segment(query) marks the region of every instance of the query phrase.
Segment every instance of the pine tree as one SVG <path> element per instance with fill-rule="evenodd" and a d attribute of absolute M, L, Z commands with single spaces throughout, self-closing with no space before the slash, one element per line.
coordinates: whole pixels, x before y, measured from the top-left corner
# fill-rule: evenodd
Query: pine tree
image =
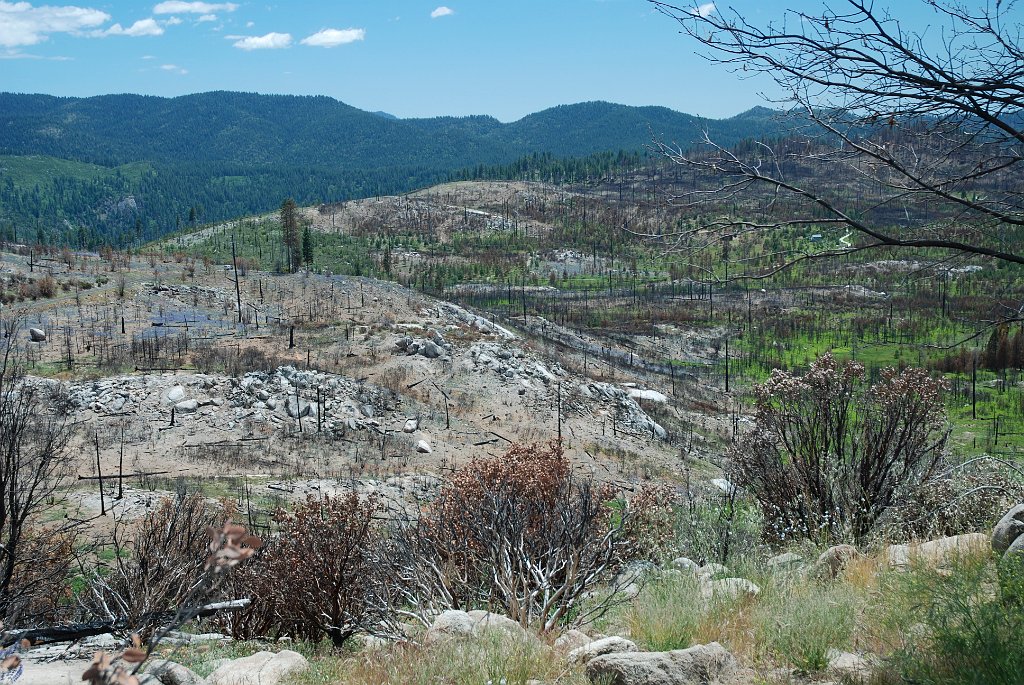
<path fill-rule="evenodd" d="M 303 261 L 307 266 L 312 265 L 314 258 L 314 250 L 312 234 L 309 226 L 308 225 L 304 227 L 302 235 L 302 255 Z"/>
<path fill-rule="evenodd" d="M 300 245 L 300 238 L 296 203 L 292 198 L 288 198 L 282 202 L 280 210 L 280 221 L 285 245 L 288 251 L 289 262 L 288 267 L 293 273 L 299 265 L 301 260 Z"/>

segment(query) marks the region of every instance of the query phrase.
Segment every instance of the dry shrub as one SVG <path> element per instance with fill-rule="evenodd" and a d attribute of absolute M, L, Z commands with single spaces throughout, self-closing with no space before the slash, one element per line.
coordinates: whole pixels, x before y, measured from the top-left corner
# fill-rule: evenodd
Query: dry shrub
<path fill-rule="evenodd" d="M 36 288 L 38 293 L 41 297 L 50 298 L 56 294 L 57 290 L 57 284 L 52 275 L 48 274 L 36 282 Z"/>
<path fill-rule="evenodd" d="M 983 457 L 971 461 L 941 478 L 925 484 L 912 493 L 903 506 L 887 523 L 881 532 L 886 540 L 901 541 L 910 539 L 926 540 L 972 532 L 987 531 L 1016 503 L 1024 499 L 1024 485 L 1021 481 L 1021 473 L 1014 468 L 1007 468 L 994 459 Z"/>
<path fill-rule="evenodd" d="M 67 619 L 72 602 L 71 591 L 69 584 L 74 565 L 76 537 L 73 531 L 44 527 L 24 529 L 19 545 L 19 552 L 9 587 L 6 592 L 8 623 L 20 627 L 54 623 Z"/>
<path fill-rule="evenodd" d="M 887 517 L 898 511 L 918 488 L 934 479 L 939 472 L 949 434 L 941 393 L 945 385 L 919 369 L 883 370 L 881 382 L 869 387 L 864 381 L 864 367 L 856 362 L 839 363 L 829 352 L 813 363 L 803 378 L 776 369 L 766 382 L 755 387 L 757 406 L 754 430 L 744 436 L 730 454 L 732 478 L 758 501 L 764 515 L 766 536 L 777 542 L 797 537 L 823 542 L 846 540 L 862 541 Z"/>
<path fill-rule="evenodd" d="M 96 572 L 89 581 L 89 591 L 83 594 L 82 601 L 91 614 L 99 619 L 114 621 L 116 630 L 124 635 L 135 632 L 146 638 L 166 620 L 166 614 L 185 604 L 203 571 L 209 555 L 210 529 L 220 527 L 226 519 L 226 512 L 209 502 L 198 493 L 179 493 L 176 497 L 163 499 L 155 509 L 144 517 L 129 532 L 117 525 L 110 548 L 113 558 L 108 562 L 100 562 Z"/>
<path fill-rule="evenodd" d="M 235 348 L 219 347 L 207 345 L 196 348 L 192 355 L 192 360 L 197 370 L 203 373 L 222 373 L 229 376 L 240 377 L 251 371 L 264 371 L 270 373 L 283 365 L 294 363 L 294 360 L 265 352 L 255 347 Z"/>
<path fill-rule="evenodd" d="M 634 513 L 614 488 L 574 474 L 559 442 L 542 445 L 515 445 L 500 459 L 476 459 L 450 476 L 434 502 L 416 523 L 397 527 L 392 539 L 402 596 L 422 621 L 437 609 L 485 607 L 503 613 L 523 625 L 545 630 L 603 613 L 615 599 L 615 589 L 633 579 L 627 574 L 616 575 L 641 547 L 627 531 Z M 604 580 L 613 583 L 605 599 L 585 606 L 583 600 Z"/>
<path fill-rule="evenodd" d="M 383 529 L 378 519 L 384 509 L 376 498 L 350 493 L 333 497 L 309 498 L 292 512 L 278 512 L 279 534 L 268 541 L 253 563 L 240 570 L 233 578 L 233 590 L 241 597 L 250 597 L 253 601 L 246 610 L 217 618 L 218 622 L 234 637 L 244 639 L 285 636 L 314 641 L 327 637 L 338 647 L 355 634 L 395 635 L 394 615 L 388 596 L 389 573 L 382 553 L 384 540 Z"/>

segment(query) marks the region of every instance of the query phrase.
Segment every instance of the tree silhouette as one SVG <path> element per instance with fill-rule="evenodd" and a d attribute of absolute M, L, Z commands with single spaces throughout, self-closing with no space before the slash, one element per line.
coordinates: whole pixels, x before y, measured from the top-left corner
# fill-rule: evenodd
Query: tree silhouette
<path fill-rule="evenodd" d="M 733 10 L 721 12 L 709 4 L 698 9 L 650 0 L 659 11 L 677 21 L 686 33 L 705 47 L 711 60 L 734 68 L 742 77 L 760 73 L 774 80 L 783 95 L 776 99 L 809 126 L 784 142 L 763 140 L 742 149 L 730 149 L 705 136 L 703 152 L 689 153 L 674 143 L 659 142 L 660 150 L 674 161 L 716 178 L 715 184 L 674 199 L 697 208 L 712 197 L 727 197 L 734 206 L 763 209 L 709 217 L 672 235 L 679 250 L 710 250 L 726 236 L 746 236 L 780 228 L 832 228 L 854 238 L 832 249 L 806 249 L 774 255 L 737 276 L 764 276 L 801 260 L 887 247 L 939 250 L 952 255 L 979 255 L 1024 265 L 1024 187 L 1021 170 L 1024 155 L 1024 50 L 1021 46 L 1017 11 L 1013 2 L 978 3 L 974 6 L 957 0 L 920 0 L 933 11 L 937 26 L 911 28 L 868 0 L 845 0 L 814 13 L 789 10 L 777 22 L 757 23 Z"/>
<path fill-rule="evenodd" d="M 299 225 L 298 221 L 296 201 L 289 197 L 283 201 L 280 210 L 280 222 L 282 229 L 284 243 L 288 251 L 288 267 L 290 271 L 294 272 L 301 262 Z"/>

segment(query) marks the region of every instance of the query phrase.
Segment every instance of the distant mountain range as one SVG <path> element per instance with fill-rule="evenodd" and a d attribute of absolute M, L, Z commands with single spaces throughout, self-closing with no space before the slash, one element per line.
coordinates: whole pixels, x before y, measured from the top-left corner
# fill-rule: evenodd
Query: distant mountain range
<path fill-rule="evenodd" d="M 0 93 L 0 155 L 19 158 L 29 156 L 57 159 L 50 174 L 39 172 L 46 164 L 37 158 L 30 174 L 18 173 L 27 165 L 0 157 L 0 222 L 33 222 L 43 238 L 76 230 L 84 243 L 126 238 L 125 231 L 150 238 L 176 228 L 195 206 L 201 221 L 272 209 L 287 195 L 303 202 L 343 200 L 351 197 L 407 191 L 443 179 L 456 170 L 481 165 L 503 164 L 536 152 L 561 157 L 579 157 L 605 151 L 638 151 L 657 137 L 687 147 L 707 133 L 727 146 L 752 137 L 774 137 L 785 130 L 775 111 L 760 107 L 725 120 L 704 119 L 661 107 L 635 107 L 599 102 L 557 106 L 506 124 L 487 116 L 398 119 L 386 113 L 362 111 L 331 98 L 211 92 L 171 98 L 134 95 L 111 95 L 83 98 Z M 130 194 L 134 199 L 132 212 L 110 212 L 104 208 Z"/>

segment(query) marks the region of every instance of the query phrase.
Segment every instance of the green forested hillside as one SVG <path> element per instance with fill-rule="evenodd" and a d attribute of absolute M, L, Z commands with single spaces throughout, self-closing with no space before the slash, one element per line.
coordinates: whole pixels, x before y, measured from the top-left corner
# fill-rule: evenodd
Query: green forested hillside
<path fill-rule="evenodd" d="M 654 136 L 687 146 L 707 131 L 727 145 L 753 135 L 770 135 L 782 130 L 772 111 L 759 108 L 727 120 L 705 120 L 660 107 L 634 107 L 598 102 L 559 106 L 507 124 L 485 116 L 400 120 L 360 110 L 330 98 L 215 92 L 171 98 L 131 95 L 68 98 L 0 93 L 0 238 L 31 235 L 43 240 L 89 245 L 156 237 L 189 221 L 207 221 L 272 209 L 287 195 L 305 204 L 406 191 L 447 178 L 458 169 L 508 164 L 527 155 L 582 157 L 605 151 L 639 152 Z"/>

